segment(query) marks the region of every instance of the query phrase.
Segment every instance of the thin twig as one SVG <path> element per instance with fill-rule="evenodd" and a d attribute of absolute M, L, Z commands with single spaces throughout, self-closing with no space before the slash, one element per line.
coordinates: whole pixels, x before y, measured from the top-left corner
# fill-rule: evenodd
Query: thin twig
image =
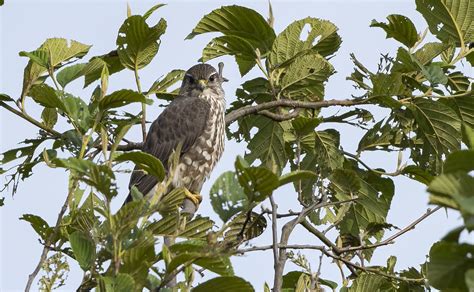
<path fill-rule="evenodd" d="M 403 167 L 401 167 L 394 172 L 390 173 L 374 169 L 369 166 L 356 155 L 353 154 L 345 151 L 343 151 L 343 154 L 352 158 L 356 160 L 363 166 L 368 170 L 377 174 L 382 175 L 391 176 L 393 177 L 398 176 L 402 173 Z"/>
<path fill-rule="evenodd" d="M 293 111 L 293 112 L 286 114 L 280 114 L 274 113 L 268 110 L 263 110 L 257 113 L 259 114 L 267 117 L 275 121 L 279 122 L 289 120 L 298 117 L 300 113 L 301 109 L 302 108 L 298 108 Z"/>
<path fill-rule="evenodd" d="M 433 209 L 429 209 L 421 216 L 401 230 L 388 238 L 378 243 L 370 245 L 364 246 L 348 247 L 339 249 L 340 253 L 356 251 L 361 250 L 377 248 L 378 247 L 388 245 L 394 243 L 394 240 L 409 231 L 414 229 L 416 226 L 418 224 L 437 211 L 443 207 L 439 206 L 438 206 Z"/>
<path fill-rule="evenodd" d="M 315 245 L 299 245 L 295 244 L 291 245 L 281 245 L 277 243 L 276 245 L 271 244 L 273 245 L 258 246 L 236 250 L 237 255 L 238 254 L 244 254 L 248 252 L 263 251 L 269 250 L 270 249 L 274 249 L 274 247 L 278 248 L 291 249 L 303 249 L 318 250 L 322 250 L 326 248 L 325 246 Z"/>
<path fill-rule="evenodd" d="M 276 204 L 272 195 L 269 197 L 271 205 L 272 225 L 272 242 L 274 262 L 274 267 L 276 271 L 276 266 L 278 262 L 278 238 L 277 227 L 278 229 L 277 220 L 277 211 L 278 205 Z"/>

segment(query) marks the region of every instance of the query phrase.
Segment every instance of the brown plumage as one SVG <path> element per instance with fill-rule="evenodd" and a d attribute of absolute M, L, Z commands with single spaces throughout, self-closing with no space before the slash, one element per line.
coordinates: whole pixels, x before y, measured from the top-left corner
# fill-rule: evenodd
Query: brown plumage
<path fill-rule="evenodd" d="M 225 79 L 211 66 L 207 64 L 199 64 L 190 68 L 186 73 L 180 91 L 180 95 L 172 101 L 162 113 L 152 124 L 143 147 L 143 151 L 151 154 L 161 160 L 168 174 L 168 159 L 175 149 L 182 143 L 179 163 L 173 175 L 172 187 L 186 187 L 192 194 L 199 194 L 205 181 L 221 156 L 224 149 L 225 131 L 224 132 L 225 122 L 224 118 L 225 106 L 224 92 L 221 85 Z M 139 191 L 145 195 L 150 195 L 157 183 L 156 178 L 146 174 L 136 168 L 131 177 L 129 187 L 136 186 Z M 126 202 L 131 200 L 130 194 Z"/>

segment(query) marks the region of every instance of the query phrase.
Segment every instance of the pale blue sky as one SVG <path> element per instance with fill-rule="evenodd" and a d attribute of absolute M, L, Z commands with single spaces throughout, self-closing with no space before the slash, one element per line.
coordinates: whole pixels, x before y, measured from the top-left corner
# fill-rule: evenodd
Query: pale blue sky
<path fill-rule="evenodd" d="M 62 37 L 93 45 L 88 57 L 108 52 L 114 48 L 117 31 L 126 16 L 126 1 L 34 1 L 6 0 L 6 5 L 0 8 L 0 29 L 0 91 L 16 98 L 20 95 L 23 71 L 27 60 L 18 56 L 19 51 L 36 49 L 47 37 Z M 338 73 L 329 79 L 326 98 L 347 99 L 353 91 L 352 84 L 344 79 L 352 72 L 352 65 L 349 60 L 349 53 L 353 52 L 368 68 L 375 69 L 381 53 L 396 53 L 396 41 L 386 39 L 382 29 L 369 28 L 371 19 L 384 20 L 388 14 L 402 14 L 412 18 L 419 32 L 427 27 L 421 16 L 416 12 L 414 1 L 327 1 L 294 1 L 280 2 L 274 1 L 275 28 L 278 33 L 292 21 L 309 16 L 332 20 L 339 28 L 343 43 L 335 58 L 331 61 Z M 6 192 L 5 206 L 0 208 L 1 221 L 0 256 L 0 291 L 19 291 L 24 289 L 27 278 L 37 263 L 41 250 L 37 237 L 27 222 L 17 220 L 25 213 L 40 215 L 53 225 L 64 198 L 67 186 L 66 174 L 60 170 L 42 166 L 34 168 L 34 175 L 21 185 L 14 199 Z M 186 69 L 196 63 L 204 46 L 210 39 L 210 35 L 199 36 L 192 40 L 183 40 L 203 15 L 224 4 L 235 3 L 253 8 L 267 16 L 267 1 L 169 1 L 168 5 L 155 12 L 153 20 L 164 17 L 169 24 L 158 55 L 152 63 L 140 73 L 143 87 L 148 88 L 153 81 L 175 68 Z M 371 264 L 385 265 L 386 258 L 393 253 L 398 257 L 397 270 L 418 265 L 423 262 L 431 244 L 461 222 L 456 214 L 440 211 L 421 224 L 414 230 L 397 240 L 397 244 L 377 249 Z M 387 221 L 402 228 L 421 215 L 427 208 L 428 197 L 424 186 L 404 178 L 396 178 L 396 193 Z M 273 273 L 272 253 L 268 251 L 253 253 L 233 260 L 236 275 L 247 278 L 258 291 L 262 289 L 265 280 L 271 285 Z M 34 135 L 37 131 L 34 127 L 0 108 L 0 148 L 2 152 L 15 146 L 19 142 Z M 228 140 L 224 156 L 202 191 L 204 198 L 199 213 L 210 217 L 220 224 L 209 203 L 208 190 L 220 173 L 233 168 L 234 157 L 246 150 L 240 145 Z M 243 82 L 239 74 L 233 58 L 222 58 L 226 65 L 224 70 L 225 76 L 231 81 L 225 84 L 228 105 L 234 100 L 235 89 Z M 363 157 L 370 166 L 394 170 L 396 162 L 396 155 L 369 153 Z M 345 150 L 355 151 L 362 132 L 352 128 L 338 126 L 341 133 L 341 142 Z M 135 88 L 133 72 L 124 71 L 111 77 L 109 91 L 124 88 Z M 276 198 L 281 210 L 298 210 L 293 189 L 288 187 L 278 192 Z M 82 277 L 80 268 L 70 260 L 71 270 L 64 291 L 71 291 L 77 287 Z M 315 238 L 309 236 L 298 227 L 291 238 L 290 243 L 319 244 Z M 323 277 L 340 282 L 340 276 L 335 266 L 326 259 L 322 271 Z M 142 13 L 158 2 L 150 1 L 129 1 L 133 13 Z M 82 91 L 82 79 L 69 86 L 69 90 L 87 100 L 94 86 Z M 122 174 L 117 178 L 121 193 L 115 203 L 118 207 L 127 193 L 128 176 Z M 269 244 L 271 236 L 268 230 L 261 237 L 251 242 L 256 245 Z M 317 269 L 319 253 L 307 252 L 312 268 Z M 156 105 L 148 107 L 148 118 L 156 117 L 161 111 Z M 33 115 L 39 116 L 39 110 L 31 103 L 27 106 Z M 128 138 L 132 140 L 139 140 L 139 132 L 137 128 Z M 295 265 L 288 263 L 285 271 L 296 270 Z M 245 79 L 257 76 L 258 72 L 254 69 Z M 376 110 L 376 117 L 382 117 L 386 112 Z M 139 112 L 138 107 L 130 107 L 131 112 Z M 214 66 L 219 61 L 210 61 Z M 469 68 L 460 68 L 466 72 Z"/>

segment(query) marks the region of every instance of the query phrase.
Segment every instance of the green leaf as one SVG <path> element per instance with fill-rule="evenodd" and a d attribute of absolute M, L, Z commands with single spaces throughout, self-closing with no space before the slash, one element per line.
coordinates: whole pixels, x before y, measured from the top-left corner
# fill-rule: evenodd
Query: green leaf
<path fill-rule="evenodd" d="M 135 91 L 126 89 L 122 89 L 105 96 L 99 101 L 99 108 L 102 110 L 107 110 L 113 108 L 121 107 L 129 104 L 134 102 L 149 103 L 145 97 L 145 96 Z"/>
<path fill-rule="evenodd" d="M 430 99 L 417 98 L 409 107 L 414 116 L 417 123 L 420 129 L 419 134 L 425 140 L 437 156 L 460 148 L 461 132 L 461 121 L 454 111 L 449 107 L 438 101 L 428 100 Z"/>
<path fill-rule="evenodd" d="M 212 32 L 219 32 L 227 36 L 234 36 L 239 37 L 247 41 L 254 49 L 258 49 L 263 56 L 269 51 L 275 38 L 275 33 L 264 18 L 257 11 L 241 6 L 234 5 L 232 6 L 224 6 L 211 12 L 203 17 L 186 39 L 191 39 L 197 35 Z"/>
<path fill-rule="evenodd" d="M 116 157 L 114 160 L 118 162 L 131 161 L 135 163 L 137 167 L 143 170 L 148 174 L 157 177 L 159 181 L 163 180 L 165 175 L 165 171 L 161 161 L 154 156 L 144 152 L 138 151 L 136 152 L 130 152 L 124 153 Z"/>
<path fill-rule="evenodd" d="M 87 64 L 83 63 L 79 64 L 77 64 L 70 66 L 67 67 L 58 72 L 56 78 L 58 82 L 63 88 L 68 84 L 83 75 L 83 71 Z"/>
<path fill-rule="evenodd" d="M 462 126 L 463 140 L 464 144 L 471 150 L 474 150 L 474 129 L 473 129 L 469 126 L 467 124 L 463 124 Z"/>
<path fill-rule="evenodd" d="M 121 63 L 117 51 L 113 51 L 108 54 L 91 58 L 83 70 L 84 80 L 84 88 L 86 87 L 96 80 L 100 79 L 104 66 L 107 66 L 110 75 L 119 72 L 125 68 Z"/>
<path fill-rule="evenodd" d="M 273 44 L 269 57 L 270 64 L 274 67 L 284 66 L 284 65 L 289 63 L 296 58 L 295 57 L 310 53 L 317 53 L 322 56 L 326 57 L 335 53 L 338 49 L 342 41 L 340 37 L 337 33 L 338 28 L 334 24 L 329 21 L 310 17 L 296 21 L 291 24 L 282 32 L 278 35 Z M 302 40 L 306 33 L 303 29 L 309 26 L 306 39 Z"/>
<path fill-rule="evenodd" d="M 440 55 L 443 52 L 448 48 L 447 44 L 434 42 L 430 42 L 425 44 L 412 55 L 423 65 L 425 65 L 433 61 L 433 59 Z"/>
<path fill-rule="evenodd" d="M 89 270 L 94 261 L 95 256 L 96 252 L 95 249 L 95 245 L 91 238 L 87 235 L 79 231 L 76 231 L 69 235 L 69 239 L 75 258 L 78 262 L 81 268 L 85 271 Z"/>
<path fill-rule="evenodd" d="M 36 215 L 28 214 L 23 214 L 21 218 L 18 219 L 23 220 L 29 222 L 35 231 L 41 238 L 45 242 L 49 237 L 53 231 L 53 228 L 49 226 L 47 222 L 42 218 Z"/>
<path fill-rule="evenodd" d="M 464 92 L 468 91 L 471 84 L 468 77 L 463 74 L 462 72 L 458 71 L 450 73 L 447 77 L 448 79 L 447 83 L 453 92 L 458 93 Z"/>
<path fill-rule="evenodd" d="M 469 291 L 474 290 L 474 269 L 469 269 L 465 274 L 465 279 L 466 285 Z"/>
<path fill-rule="evenodd" d="M 224 276 L 222 277 L 217 277 L 200 284 L 191 290 L 194 292 L 202 292 L 215 291 L 238 292 L 251 292 L 255 291 L 251 284 L 241 278 L 234 276 Z"/>
<path fill-rule="evenodd" d="M 190 221 L 187 220 L 187 218 L 180 217 L 176 214 L 172 214 L 165 216 L 160 220 L 153 223 L 147 229 L 151 231 L 155 236 L 164 236 L 168 235 L 178 237 L 192 239 L 205 239 L 208 233 L 212 228 L 214 226 L 214 222 L 207 217 L 202 217 L 198 216 Z"/>
<path fill-rule="evenodd" d="M 474 246 L 466 244 L 457 244 L 457 243 L 441 241 L 434 244 L 431 248 L 429 253 L 430 259 L 427 264 L 427 277 L 430 285 L 435 288 L 446 291 L 448 290 L 467 291 L 465 279 L 465 273 L 469 270 L 474 268 L 474 259 L 471 257 L 474 252 Z"/>
<path fill-rule="evenodd" d="M 445 104 L 449 106 L 454 109 L 460 118 L 461 118 L 462 122 L 469 126 L 469 127 L 474 128 L 474 92 L 468 92 L 464 95 L 449 98 L 445 100 Z"/>
<path fill-rule="evenodd" d="M 32 87 L 29 93 L 33 100 L 39 104 L 45 107 L 53 108 L 57 108 L 63 110 L 65 110 L 64 104 L 58 95 L 55 89 L 45 84 L 39 84 L 41 85 L 36 85 Z"/>
<path fill-rule="evenodd" d="M 38 50 L 30 52 L 21 51 L 18 56 L 27 57 L 32 61 L 38 65 L 42 67 L 47 68 L 49 67 L 49 52 L 43 49 L 38 49 Z"/>
<path fill-rule="evenodd" d="M 55 108 L 44 108 L 41 115 L 42 121 L 42 122 L 47 128 L 52 129 L 56 123 L 58 118 L 57 112 Z"/>
<path fill-rule="evenodd" d="M 0 101 L 3 101 L 10 102 L 14 101 L 11 97 L 5 94 L 1 94 L 0 92 Z"/>
<path fill-rule="evenodd" d="M 267 226 L 267 221 L 264 217 L 254 212 L 241 212 L 232 219 L 228 224 L 224 234 L 224 240 L 228 242 L 235 242 L 239 243 L 242 241 L 247 241 L 251 239 L 255 238 L 261 235 L 265 230 Z M 244 228 L 245 221 L 247 223 Z"/>
<path fill-rule="evenodd" d="M 422 71 L 425 76 L 432 85 L 439 84 L 443 84 L 443 85 L 447 84 L 448 80 L 448 78 L 443 71 L 443 70 L 439 64 L 433 63 L 425 67 L 422 67 Z"/>
<path fill-rule="evenodd" d="M 158 209 L 161 214 L 167 214 L 172 213 L 177 211 L 180 206 L 182 206 L 184 199 L 186 198 L 185 189 L 181 187 L 182 188 L 176 188 L 174 189 L 163 197 L 159 203 L 159 207 Z"/>
<path fill-rule="evenodd" d="M 172 71 L 168 73 L 165 77 L 160 80 L 155 81 L 149 90 L 148 89 L 147 95 L 153 94 L 166 93 L 167 93 L 168 88 L 175 84 L 183 79 L 185 72 L 184 70 L 172 70 Z"/>
<path fill-rule="evenodd" d="M 294 60 L 289 66 L 284 68 L 282 76 L 279 82 L 281 92 L 285 98 L 300 100 L 319 101 L 324 98 L 324 84 L 331 75 L 335 73 L 333 66 L 325 59 L 320 55 L 312 53 L 297 57 Z"/>
<path fill-rule="evenodd" d="M 315 131 L 315 156 L 321 169 L 329 170 L 333 170 L 342 167 L 343 161 L 343 156 L 339 148 L 340 139 L 340 135 L 338 131 L 331 129 L 321 131 Z"/>
<path fill-rule="evenodd" d="M 202 62 L 206 62 L 215 58 L 223 56 L 228 55 L 234 56 L 238 65 L 241 76 L 243 76 L 249 72 L 255 65 L 257 56 L 254 47 L 245 39 L 238 36 L 228 35 L 217 37 L 209 42 L 203 50 L 202 55 Z"/>
<path fill-rule="evenodd" d="M 152 27 L 149 27 L 145 20 L 145 18 L 139 15 L 133 15 L 126 19 L 120 28 L 116 43 L 118 47 L 118 53 L 121 63 L 127 68 L 133 70 L 137 70 L 142 68 L 149 64 L 158 52 L 160 41 L 159 39 L 166 29 L 167 25 L 165 20 L 161 19 L 157 25 Z"/>
<path fill-rule="evenodd" d="M 109 276 L 100 278 L 103 282 L 105 287 L 105 291 L 121 292 L 125 292 L 134 291 L 135 287 L 135 282 L 132 276 L 131 276 L 127 274 L 120 273 L 115 276 L 116 277 Z"/>
<path fill-rule="evenodd" d="M 302 180 L 310 179 L 314 179 L 317 178 L 317 174 L 311 171 L 305 170 L 296 170 L 289 173 L 285 174 L 279 178 L 279 186 L 282 186 L 289 183 L 293 183 Z"/>
<path fill-rule="evenodd" d="M 282 289 L 292 289 L 294 290 L 296 286 L 301 275 L 306 274 L 306 275 L 308 274 L 300 271 L 291 271 L 284 275 L 283 274 L 282 283 Z"/>
<path fill-rule="evenodd" d="M 157 4 L 153 6 L 143 14 L 143 18 L 146 20 L 147 19 L 158 9 L 166 5 L 167 4 Z"/>
<path fill-rule="evenodd" d="M 448 157 L 445 162 L 443 170 L 444 173 L 448 173 L 461 171 L 467 173 L 474 170 L 474 150 L 462 150 L 451 153 Z"/>
<path fill-rule="evenodd" d="M 373 20 L 370 26 L 373 27 L 379 27 L 383 29 L 387 34 L 386 38 L 393 38 L 407 46 L 408 48 L 412 48 L 419 38 L 415 27 L 412 21 L 408 17 L 401 15 L 396 14 L 392 14 L 387 17 L 388 23 L 378 22 L 375 20 Z"/>
<path fill-rule="evenodd" d="M 384 120 L 380 120 L 382 121 L 377 122 L 373 127 L 366 132 L 359 142 L 357 152 L 377 150 L 382 149 L 387 149 L 392 146 L 401 144 L 401 131 L 393 127 L 390 123 L 386 122 L 384 124 Z"/>
<path fill-rule="evenodd" d="M 447 173 L 436 177 L 430 184 L 427 191 L 433 194 L 430 197 L 430 202 L 461 210 L 464 214 L 462 215 L 474 215 L 474 178 L 464 173 Z M 443 203 L 443 198 L 448 198 L 448 203 Z M 454 205 L 449 203 L 452 199 L 455 203 Z"/>
<path fill-rule="evenodd" d="M 248 201 L 243 189 L 240 185 L 236 173 L 231 171 L 227 171 L 220 175 L 211 187 L 210 194 L 211 204 L 214 210 L 225 223 L 233 216 L 244 209 L 248 206 Z"/>
<path fill-rule="evenodd" d="M 360 177 L 355 171 L 347 169 L 342 170 L 336 170 L 330 177 L 331 184 L 335 191 L 337 200 L 347 200 L 355 197 L 359 198 L 353 203 L 349 203 L 349 207 L 344 216 L 342 221 L 338 226 L 343 233 L 348 233 L 358 237 L 360 234 L 361 230 L 365 230 L 373 223 L 378 223 L 383 224 L 387 215 L 394 192 L 394 188 L 393 181 L 387 178 L 382 178 L 378 176 L 370 174 L 364 178 Z M 346 207 L 340 206 L 341 210 Z"/>
<path fill-rule="evenodd" d="M 431 181 L 432 181 L 434 177 L 428 172 L 426 170 L 415 165 L 409 165 L 405 167 L 404 167 L 401 173 L 406 176 L 417 181 L 422 183 L 426 185 L 429 185 Z"/>
<path fill-rule="evenodd" d="M 283 129 L 280 123 L 274 121 L 268 118 L 262 116 L 258 116 L 252 125 L 260 129 L 254 136 L 253 136 L 248 145 L 249 153 L 245 155 L 245 159 L 250 163 L 252 163 L 258 159 L 262 162 L 262 165 L 272 170 L 276 173 L 281 173 L 281 172 L 286 164 L 287 160 L 285 149 L 285 144 L 283 138 Z"/>
<path fill-rule="evenodd" d="M 62 93 L 63 95 L 63 101 L 65 109 L 64 110 L 71 121 L 75 124 L 77 128 L 81 129 L 84 135 L 92 125 L 93 120 L 88 106 L 81 98 L 77 97 L 71 95 L 66 93 Z"/>
<path fill-rule="evenodd" d="M 444 42 L 455 41 L 456 45 L 460 46 L 474 40 L 474 27 L 472 24 L 474 20 L 474 2 L 467 0 L 438 0 L 434 1 L 430 0 L 416 0 L 417 9 L 423 16 L 427 22 L 431 32 Z"/>
<path fill-rule="evenodd" d="M 385 291 L 381 289 L 388 281 L 387 279 L 382 276 L 374 274 L 361 273 L 356 279 L 348 290 L 350 292 L 355 292 L 378 291 Z"/>
<path fill-rule="evenodd" d="M 235 164 L 238 180 L 248 198 L 252 202 L 260 202 L 264 200 L 271 195 L 273 191 L 279 186 L 279 181 L 276 175 L 266 168 L 262 167 L 246 167 L 241 163 L 242 158 L 238 157 Z"/>

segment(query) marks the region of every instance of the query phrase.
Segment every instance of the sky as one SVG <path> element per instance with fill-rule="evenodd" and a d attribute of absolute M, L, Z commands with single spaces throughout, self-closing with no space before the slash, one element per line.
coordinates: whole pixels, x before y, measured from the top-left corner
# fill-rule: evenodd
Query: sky
<path fill-rule="evenodd" d="M 17 52 L 34 50 L 48 37 L 62 37 L 93 45 L 85 60 L 92 56 L 104 54 L 115 48 L 115 41 L 118 29 L 126 16 L 126 1 L 42 1 L 6 0 L 6 4 L 0 8 L 0 92 L 16 98 L 20 95 L 23 71 L 28 59 L 19 56 Z M 353 70 L 348 54 L 354 53 L 363 64 L 375 70 L 381 53 L 396 54 L 397 44 L 394 40 L 385 39 L 385 33 L 380 28 L 368 28 L 372 19 L 383 21 L 388 14 L 402 14 L 411 18 L 420 32 L 426 28 L 426 22 L 415 9 L 414 1 L 272 1 L 277 34 L 293 21 L 309 16 L 330 20 L 338 26 L 343 42 L 337 54 L 331 61 L 337 71 L 329 80 L 326 89 L 326 99 L 346 99 L 355 93 L 351 82 L 344 80 Z M 27 222 L 18 220 L 24 214 L 35 214 L 42 217 L 53 226 L 67 190 L 67 175 L 61 170 L 40 166 L 34 168 L 34 175 L 20 184 L 18 192 L 13 199 L 8 192 L 2 193 L 5 198 L 5 206 L 0 208 L 0 291 L 23 291 L 28 276 L 37 264 L 42 248 L 35 233 Z M 260 1 L 169 1 L 168 5 L 156 11 L 151 20 L 156 21 L 162 16 L 168 21 L 168 28 L 157 56 L 149 66 L 140 72 L 142 87 L 147 88 L 157 79 L 173 69 L 187 69 L 197 62 L 204 46 L 210 41 L 211 35 L 198 36 L 191 40 L 184 40 L 203 15 L 223 5 L 236 4 L 253 8 L 266 17 L 268 13 L 268 2 Z M 416 229 L 399 238 L 395 244 L 376 249 L 371 265 L 384 265 L 387 258 L 392 254 L 398 257 L 397 270 L 423 263 L 431 245 L 451 229 L 463 223 L 457 214 L 441 210 L 418 225 Z M 405 178 L 395 178 L 396 192 L 388 217 L 388 222 L 400 227 L 406 226 L 425 212 L 428 207 L 428 195 L 424 186 Z M 273 281 L 272 251 L 253 253 L 232 259 L 235 273 L 251 282 L 257 291 L 261 291 L 265 281 L 271 285 Z M 0 152 L 19 146 L 19 142 L 36 135 L 38 129 L 0 108 Z M 235 157 L 245 151 L 244 146 L 227 140 L 224 155 L 202 190 L 204 199 L 198 213 L 210 217 L 220 226 L 221 222 L 210 206 L 208 193 L 213 181 L 224 171 L 232 170 Z M 216 66 L 219 61 L 225 62 L 224 75 L 230 80 L 224 86 L 228 106 L 234 99 L 235 90 L 246 80 L 260 75 L 255 69 L 242 79 L 233 58 L 226 57 L 209 63 Z M 346 151 L 355 152 L 359 140 L 363 133 L 357 129 L 329 124 L 320 129 L 335 128 L 341 131 L 341 143 Z M 390 171 L 395 170 L 397 154 L 376 153 L 363 154 L 364 161 L 374 168 L 382 167 Z M 124 71 L 110 77 L 109 92 L 124 88 L 135 89 L 133 71 Z M 294 190 L 287 186 L 274 195 L 280 210 L 298 210 Z M 74 291 L 81 281 L 82 271 L 70 260 L 71 269 L 66 285 L 59 291 Z M 315 238 L 308 235 L 298 226 L 290 239 L 290 244 L 319 244 Z M 329 260 L 324 259 L 321 277 L 340 282 L 339 272 Z M 119 196 L 113 204 L 117 209 L 127 194 L 128 175 L 118 175 Z M 83 78 L 67 87 L 76 95 L 88 100 L 94 85 L 82 90 Z M 133 13 L 143 13 L 158 1 L 128 1 Z M 269 228 L 261 237 L 251 241 L 252 246 L 272 243 Z M 313 269 L 317 269 L 320 255 L 316 251 L 305 253 Z M 147 108 L 148 118 L 157 117 L 162 109 L 155 105 Z M 31 115 L 39 117 L 39 109 L 31 101 L 27 106 Z M 141 133 L 137 127 L 126 137 L 138 142 Z M 381 110 L 375 110 L 374 114 L 378 120 L 388 113 Z M 285 272 L 298 269 L 288 261 Z M 323 115 L 329 115 L 337 110 L 323 110 Z M 127 108 L 132 112 L 139 112 L 138 106 Z M 473 69 L 461 68 L 466 73 Z M 197 276 L 197 282 L 206 280 Z"/>

